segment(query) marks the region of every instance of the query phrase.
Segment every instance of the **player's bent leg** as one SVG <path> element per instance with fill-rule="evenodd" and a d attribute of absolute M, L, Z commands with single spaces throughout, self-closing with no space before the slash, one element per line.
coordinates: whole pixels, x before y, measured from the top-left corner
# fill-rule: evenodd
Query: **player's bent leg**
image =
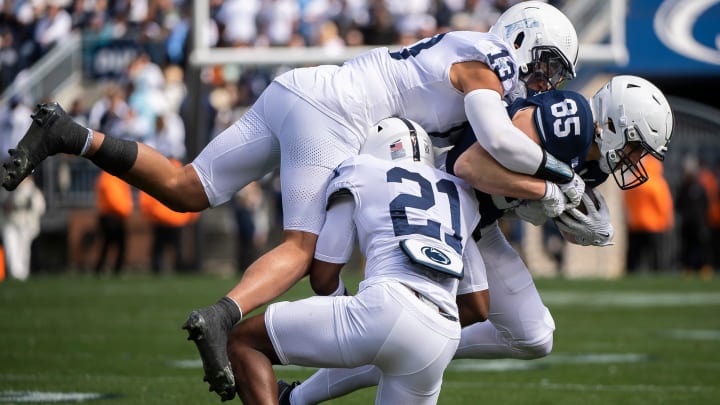
<path fill-rule="evenodd" d="M 317 236 L 308 232 L 292 231 L 285 231 L 283 242 L 254 262 L 246 271 L 238 284 L 222 299 L 210 307 L 192 311 L 182 327 L 190 333 L 188 339 L 193 340 L 201 357 L 205 374 L 205 379 L 210 385 L 210 389 L 220 395 L 223 400 L 233 399 L 235 389 L 235 383 L 226 351 L 228 335 L 234 324 L 242 318 L 242 311 L 248 313 L 282 294 L 304 276 L 311 261 Z"/>
<path fill-rule="evenodd" d="M 507 241 L 497 225 L 483 228 L 483 236 L 477 244 L 486 267 L 490 294 L 490 306 L 489 321 L 468 326 L 462 330 L 462 336 L 456 358 L 483 358 L 487 359 L 500 358 L 532 359 L 545 356 L 551 352 L 555 325 L 549 310 L 542 301 L 529 271 L 519 255 Z"/>
<path fill-rule="evenodd" d="M 457 340 L 448 340 L 444 346 L 435 347 L 436 358 L 424 367 L 412 373 L 403 372 L 397 373 L 385 371 L 382 376 L 379 384 L 375 403 L 390 404 L 402 404 L 425 405 L 436 404 L 439 397 L 444 371 L 452 359 L 457 347 Z"/>
<path fill-rule="evenodd" d="M 373 365 L 368 365 L 349 369 L 341 368 L 326 368 L 320 369 L 300 385 L 294 388 L 292 394 L 292 403 L 296 405 L 305 405 L 316 404 L 325 401 L 343 396 L 360 389 L 378 385 L 381 375 L 380 369 Z"/>
<path fill-rule="evenodd" d="M 527 340 L 514 337 L 507 332 L 503 332 L 491 321 L 477 323 L 463 328 L 461 340 L 454 358 L 470 358 L 487 359 L 510 358 L 529 360 L 545 357 L 551 352 L 553 345 L 553 335 L 554 327 L 547 326 L 533 329 L 534 335 L 526 335 Z"/>
<path fill-rule="evenodd" d="M 233 330 L 230 336 L 227 349 L 236 380 L 237 391 L 243 403 L 249 404 L 272 403 L 278 398 L 278 383 L 271 365 L 280 363 L 268 335 L 263 314 L 245 320 L 237 325 Z"/>
<path fill-rule="evenodd" d="M 380 283 L 367 285 L 355 296 L 324 297 L 316 296 L 294 302 L 273 303 L 266 312 L 266 325 L 275 350 L 282 364 L 292 364 L 316 367 L 355 367 L 365 364 L 375 364 L 385 376 L 393 376 L 385 387 L 390 400 L 379 403 L 423 403 L 430 398 L 431 402 L 439 388 L 443 372 L 450 361 L 457 347 L 460 329 L 459 323 L 448 320 L 418 299 L 408 288 L 398 283 Z"/>
<path fill-rule="evenodd" d="M 10 149 L 10 159 L 2 165 L 5 170 L 1 184 L 8 190 L 13 190 L 44 160 L 49 156 L 59 153 L 66 153 L 79 155 L 82 151 L 88 136 L 88 129 L 74 122 L 65 112 L 57 102 L 47 104 L 39 104 L 31 116 L 33 121 L 31 125 L 15 149 Z"/>
<path fill-rule="evenodd" d="M 519 354 L 519 359 L 530 360 L 545 357 L 552 352 L 553 344 L 553 331 L 549 330 L 547 335 L 539 340 L 532 342 L 520 342 L 514 346 Z"/>

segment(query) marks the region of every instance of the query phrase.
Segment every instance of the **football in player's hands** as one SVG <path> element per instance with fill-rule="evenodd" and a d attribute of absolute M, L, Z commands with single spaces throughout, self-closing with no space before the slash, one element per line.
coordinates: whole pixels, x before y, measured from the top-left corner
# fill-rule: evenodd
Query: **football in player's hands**
<path fill-rule="evenodd" d="M 600 204 L 595 194 L 592 190 L 593 189 L 588 189 L 585 194 L 588 195 L 594 204 L 596 210 L 599 210 L 600 206 Z M 587 215 L 588 213 L 587 207 L 585 206 L 585 202 L 583 198 L 577 208 L 582 213 Z"/>
<path fill-rule="evenodd" d="M 579 206 L 574 209 L 568 210 L 559 216 L 553 219 L 558 228 L 563 236 L 568 242 L 586 246 L 591 244 L 597 246 L 605 246 L 610 244 L 613 234 L 613 228 L 610 222 L 609 211 L 607 205 L 599 192 L 589 188 L 585 192 Z M 595 205 L 591 208 L 589 204 Z"/>

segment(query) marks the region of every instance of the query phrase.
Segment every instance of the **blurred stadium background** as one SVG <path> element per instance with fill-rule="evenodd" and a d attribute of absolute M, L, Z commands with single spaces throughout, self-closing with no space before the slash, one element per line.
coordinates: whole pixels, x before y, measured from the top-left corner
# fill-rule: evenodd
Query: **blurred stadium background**
<path fill-rule="evenodd" d="M 112 135 L 134 138 L 162 147 L 155 130 L 155 117 L 180 114 L 179 146 L 167 150 L 186 162 L 247 107 L 275 74 L 295 66 L 325 63 L 339 63 L 371 46 L 405 44 L 447 29 L 486 29 L 511 1 L 240 1 L 3 1 L 3 55 L 16 51 L 15 64 L 3 64 L 1 107 L 6 108 L 14 97 L 27 105 L 54 99 L 98 128 L 106 97 L 112 86 L 122 89 L 129 111 L 118 125 L 102 127 Z M 638 74 L 654 82 L 669 96 L 676 117 L 676 129 L 664 172 L 672 191 L 680 189 L 684 163 L 690 157 L 700 159 L 711 167 L 720 160 L 717 89 L 720 82 L 720 55 L 714 42 L 720 13 L 716 1 L 687 2 L 651 0 L 613 1 L 555 1 L 576 25 L 581 42 L 578 78 L 566 86 L 590 96 L 611 74 Z M 95 217 L 93 190 L 97 169 L 83 159 L 52 158 L 35 174 L 49 205 L 40 236 L 34 246 L 33 271 L 85 270 L 96 254 L 93 232 Z M 540 274 L 619 276 L 625 271 L 624 204 L 616 188 L 608 181 L 602 190 L 612 205 L 617 234 L 615 246 L 602 249 L 563 247 L 561 264 L 548 255 L 542 229 L 515 223 L 506 224 L 508 232 L 523 251 L 533 270 Z M 199 222 L 185 230 L 184 268 L 234 270 L 235 229 L 230 207 L 222 207 L 204 213 Z M 139 268 L 147 266 L 148 226 L 135 214 L 131 221 L 128 266 Z M 678 225 L 663 238 L 663 270 L 680 270 Z M 268 202 L 275 199 L 272 179 L 266 179 L 264 189 Z M 270 243 L 276 234 L 277 221 L 265 219 Z M 693 3 L 686 12 L 679 4 Z"/>
<path fill-rule="evenodd" d="M 17 102 L 30 106 L 41 101 L 56 100 L 79 119 L 110 134 L 148 142 L 183 161 L 189 161 L 216 134 L 242 113 L 274 75 L 293 67 L 325 63 L 338 63 L 370 47 L 380 45 L 399 46 L 447 29 L 488 29 L 500 12 L 517 1 L 469 0 L 327 0 L 141 1 L 69 0 L 11 1 L 0 1 L 0 64 L 0 116 Z M 637 0 L 583 1 L 552 1 L 572 19 L 581 41 L 578 77 L 566 86 L 590 97 L 612 74 L 636 74 L 653 81 L 670 99 L 677 123 L 663 172 L 675 197 L 682 184 L 684 169 L 694 162 L 705 165 L 717 183 L 720 160 L 719 118 L 720 54 L 717 41 L 720 12 L 718 1 Z M 34 175 L 46 198 L 48 209 L 42 220 L 42 232 L 33 247 L 32 272 L 87 271 L 98 254 L 94 184 L 99 171 L 86 160 L 64 156 L 49 159 Z M 610 180 L 601 189 L 611 205 L 616 234 L 614 247 L 586 248 L 553 244 L 552 231 L 511 221 L 503 224 L 510 238 L 521 249 L 534 273 L 545 275 L 616 277 L 626 273 L 625 200 Z M 183 229 L 183 263 L 178 268 L 236 273 L 242 268 L 235 256 L 238 231 L 231 204 L 204 212 L 199 221 Z M 260 253 L 276 240 L 278 228 L 276 178 L 269 176 L 260 183 L 266 210 L 254 213 L 257 234 L 250 255 Z M 148 268 L 150 229 L 136 209 L 130 220 L 127 267 L 135 272 Z M 659 271 L 682 271 L 680 225 L 684 212 L 675 212 L 675 227 L 662 235 Z M 120 98 L 119 119 L 107 121 L 108 95 L 114 93 Z M 716 240 L 708 240 L 707 247 L 718 246 L 719 223 L 714 223 Z M 1 150 L 16 144 L 5 136 Z M 166 123 L 160 140 L 159 117 Z M 717 206 L 720 196 L 708 196 Z"/>

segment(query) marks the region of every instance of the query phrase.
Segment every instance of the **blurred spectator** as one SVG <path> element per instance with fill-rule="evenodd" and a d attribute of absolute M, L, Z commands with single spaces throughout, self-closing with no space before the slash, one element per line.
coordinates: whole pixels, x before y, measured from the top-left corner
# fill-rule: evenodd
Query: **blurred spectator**
<path fill-rule="evenodd" d="M 341 53 L 345 47 L 345 40 L 340 36 L 338 27 L 336 23 L 328 20 L 321 28 L 318 45 L 324 48 L 328 55 L 336 55 Z"/>
<path fill-rule="evenodd" d="M 654 272 L 660 270 L 667 270 L 670 265 L 665 242 L 674 223 L 673 199 L 667 182 L 663 175 L 663 169 L 662 162 L 652 157 L 644 157 L 642 162 L 648 173 L 649 180 L 636 188 L 630 189 L 622 193 L 625 201 L 628 236 L 626 263 L 628 273 L 635 273 L 641 271 Z"/>
<path fill-rule="evenodd" d="M 217 12 L 215 18 L 218 24 L 219 32 L 219 46 L 232 47 L 244 47 L 251 46 L 255 43 L 258 33 L 257 24 L 257 20 L 261 7 L 261 0 L 228 0 L 223 2 Z"/>
<path fill-rule="evenodd" d="M 266 202 L 263 190 L 259 182 L 256 181 L 251 183 L 236 193 L 235 197 L 232 201 L 232 205 L 236 224 L 236 264 L 238 271 L 243 272 L 256 258 L 267 242 L 269 229 L 268 223 L 269 219 L 267 209 L 269 204 Z"/>
<path fill-rule="evenodd" d="M 130 108 L 130 113 L 126 120 L 127 137 L 147 143 L 154 135 L 155 121 L 160 112 L 167 108 L 167 101 L 164 93 L 165 77 L 161 68 L 151 60 L 149 54 L 141 52 L 128 68 L 128 77 L 132 85 L 132 90 L 128 95 L 128 104 Z"/>
<path fill-rule="evenodd" d="M 133 210 L 133 203 L 131 187 L 124 181 L 102 170 L 96 181 L 96 201 L 98 213 L 99 229 L 102 240 L 101 252 L 95 267 L 95 273 L 99 275 L 102 271 L 108 257 L 109 250 L 114 248 L 116 255 L 114 264 L 112 268 L 114 274 L 119 274 L 125 264 L 125 256 L 127 229 L 127 221 Z"/>
<path fill-rule="evenodd" d="M 100 6 L 98 1 L 88 0 L 76 0 L 70 10 L 71 19 L 73 29 L 82 29 L 88 27 L 96 10 Z"/>
<path fill-rule="evenodd" d="M 2 189 L 0 222 L 2 226 L 2 240 L 8 273 L 12 277 L 24 281 L 29 277 L 31 261 L 31 250 L 33 241 L 40 233 L 40 220 L 46 209 L 46 202 L 41 190 L 35 184 L 32 177 L 28 177 L 12 192 L 8 192 Z"/>
<path fill-rule="evenodd" d="M 174 25 L 170 27 L 166 44 L 166 55 L 169 63 L 181 66 L 184 70 L 187 66 L 190 42 L 192 18 L 192 11 L 190 2 L 183 2 L 180 8 L 179 20 Z"/>
<path fill-rule="evenodd" d="M 89 127 L 99 130 L 101 132 L 117 137 L 121 137 L 125 136 L 124 122 L 129 113 L 129 107 L 126 101 L 126 94 L 122 87 L 116 84 L 108 84 L 105 90 L 103 97 L 93 104 L 90 110 L 88 118 L 88 123 Z"/>
<path fill-rule="evenodd" d="M 505 0 L 477 0 L 468 2 L 471 6 L 470 12 L 471 16 L 471 29 L 481 31 L 488 31 L 502 13 L 519 1 Z"/>
<path fill-rule="evenodd" d="M 699 164 L 697 158 L 693 156 L 686 156 L 683 167 L 683 179 L 676 197 L 675 206 L 680 226 L 681 247 L 680 258 L 683 269 L 686 274 L 699 272 L 702 278 L 709 278 L 712 274 L 712 268 L 710 264 L 710 230 L 707 222 L 708 198 L 704 188 L 699 179 Z"/>
<path fill-rule="evenodd" d="M 384 2 L 388 10 L 393 17 L 395 25 L 397 31 L 401 33 L 401 44 L 410 44 L 414 42 L 413 38 L 417 39 L 419 32 L 423 26 L 431 25 L 434 27 L 436 24 L 435 18 L 430 14 L 431 0 L 385 0 Z"/>
<path fill-rule="evenodd" d="M 151 224 L 152 230 L 151 267 L 155 274 L 159 274 L 163 269 L 168 268 L 174 271 L 185 270 L 187 267 L 183 259 L 182 236 L 183 229 L 188 225 L 196 221 L 200 214 L 196 212 L 175 212 L 154 198 L 140 190 L 139 195 L 139 208 L 144 218 Z M 171 266 L 166 265 L 166 254 L 169 248 L 174 258 Z M 173 160 L 174 165 L 182 165 L 178 160 Z"/>
<path fill-rule="evenodd" d="M 155 119 L 155 123 L 154 136 L 146 143 L 164 155 L 176 159 L 183 160 L 186 154 L 185 137 L 185 128 L 182 119 L 178 113 L 171 111 L 157 115 Z"/>
<path fill-rule="evenodd" d="M 0 158 L 3 160 L 10 156 L 8 154 L 8 149 L 15 147 L 23 136 L 32 123 L 31 115 L 32 111 L 23 101 L 22 95 L 14 95 L 10 100 L 7 106 L 0 108 Z"/>
<path fill-rule="evenodd" d="M 21 68 L 21 56 L 15 41 L 15 35 L 13 31 L 8 28 L 4 28 L 0 25 L 0 94 L 9 87 Z"/>
<path fill-rule="evenodd" d="M 706 162 L 702 161 L 699 175 L 699 179 L 705 190 L 708 198 L 708 207 L 707 220 L 710 228 L 711 258 L 710 263 L 714 270 L 720 269 L 720 186 L 719 182 L 720 170 L 720 160 L 715 163 L 715 170 L 707 165 Z"/>
<path fill-rule="evenodd" d="M 64 9 L 71 4 L 71 0 L 47 0 L 45 9 L 35 28 L 35 40 L 38 47 L 39 56 L 43 56 L 48 51 L 59 41 L 69 35 L 72 29 L 72 16 Z"/>
<path fill-rule="evenodd" d="M 264 0 L 258 15 L 258 19 L 260 27 L 260 35 L 258 39 L 257 45 L 284 46 L 290 45 L 298 30 L 300 18 L 300 8 L 297 0 Z"/>
<path fill-rule="evenodd" d="M 41 10 L 35 8 L 33 2 L 27 1 L 5 1 L 0 3 L 0 91 L 8 87 L 17 75 L 32 64 L 38 56 L 36 51 L 37 45 L 34 38 L 35 27 L 37 23 L 37 16 Z"/>
<path fill-rule="evenodd" d="M 397 43 L 400 37 L 399 32 L 396 27 L 394 18 L 386 6 L 384 0 L 372 0 L 370 7 L 370 16 L 368 24 L 360 28 L 366 45 L 384 45 Z"/>
<path fill-rule="evenodd" d="M 86 126 L 88 125 L 88 118 L 84 102 L 82 98 L 78 97 L 72 103 L 70 107 L 67 112 L 72 118 L 76 122 L 81 125 Z"/>
<path fill-rule="evenodd" d="M 329 21 L 334 20 L 341 14 L 342 9 L 342 5 L 336 1 L 330 0 L 305 0 L 300 3 L 300 18 L 297 30 L 299 35 L 303 38 L 303 42 L 309 46 L 314 46 L 318 44 L 321 26 Z"/>
<path fill-rule="evenodd" d="M 184 72 L 182 68 L 176 65 L 168 65 L 163 70 L 165 81 L 164 93 L 167 111 L 179 112 L 187 94 L 187 90 L 184 81 Z"/>

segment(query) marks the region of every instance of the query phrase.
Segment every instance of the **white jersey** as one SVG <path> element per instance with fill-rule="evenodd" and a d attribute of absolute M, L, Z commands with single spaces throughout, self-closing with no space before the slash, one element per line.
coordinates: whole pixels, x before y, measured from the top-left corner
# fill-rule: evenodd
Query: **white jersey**
<path fill-rule="evenodd" d="M 470 61 L 480 61 L 492 68 L 499 77 L 506 95 L 518 93 L 518 72 L 514 54 L 502 40 L 493 34 L 469 31 L 457 31 L 437 35 L 395 52 L 385 48 L 375 48 L 350 60 L 341 66 L 329 66 L 295 69 L 278 77 L 276 81 L 335 119 L 357 132 L 358 139 L 363 140 L 368 126 L 385 118 L 393 116 L 401 116 L 415 121 L 429 133 L 444 132 L 468 120 L 465 115 L 464 94 L 452 86 L 449 76 L 450 68 L 455 63 Z"/>
<path fill-rule="evenodd" d="M 400 242 L 406 239 L 421 240 L 426 243 L 457 255 L 452 259 L 460 259 L 464 255 L 467 242 L 480 219 L 476 200 L 472 189 L 460 179 L 431 167 L 413 162 L 390 162 L 367 155 L 358 155 L 347 160 L 337 168 L 335 177 L 328 188 L 329 198 L 335 192 L 347 190 L 355 197 L 354 221 L 360 248 L 367 261 L 365 269 L 365 279 L 359 287 L 388 280 L 398 281 L 427 297 L 449 314 L 457 315 L 455 297 L 458 287 L 458 279 L 424 266 L 413 263 L 400 247 Z M 474 269 L 469 277 L 482 278 L 479 283 L 486 283 L 483 267 L 479 276 Z"/>

